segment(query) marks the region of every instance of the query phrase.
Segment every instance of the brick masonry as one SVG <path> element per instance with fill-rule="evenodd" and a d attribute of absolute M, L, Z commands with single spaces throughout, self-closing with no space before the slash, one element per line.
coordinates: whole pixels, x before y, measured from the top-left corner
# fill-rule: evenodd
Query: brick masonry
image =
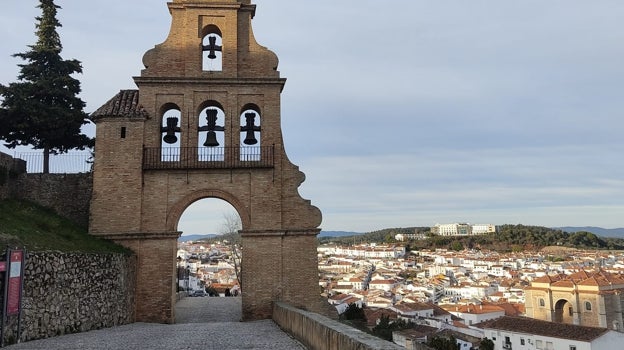
<path fill-rule="evenodd" d="M 298 188 L 306 176 L 289 161 L 284 149 L 281 130 L 280 99 L 285 80 L 277 70 L 278 59 L 274 53 L 256 42 L 251 29 L 255 8 L 248 0 L 199 0 L 193 1 L 175 0 L 167 4 L 172 16 L 171 30 L 166 40 L 147 52 L 142 59 L 145 68 L 135 80 L 139 91 L 124 90 L 91 115 L 97 127 L 90 224 L 90 233 L 115 240 L 133 249 L 138 255 L 137 321 L 171 322 L 176 318 L 171 304 L 174 297 L 175 242 L 180 233 L 177 229 L 179 218 L 190 204 L 204 198 L 219 198 L 233 205 L 241 218 L 243 229 L 243 314 L 245 319 L 270 318 L 272 310 L 271 302 L 285 300 L 298 306 L 321 310 L 319 294 L 315 239 L 321 222 L 321 211 L 299 196 Z M 196 148 L 206 135 L 197 129 L 205 117 L 200 112 L 210 106 L 220 108 L 226 115 L 217 122 L 224 130 L 225 147 L 238 148 L 242 137 L 240 115 L 250 108 L 258 112 L 261 126 L 260 145 L 274 147 L 274 161 L 269 168 L 244 168 L 233 166 L 223 169 L 148 170 L 143 168 L 144 148 L 161 149 L 164 112 L 170 108 L 178 109 L 181 115 L 179 138 L 182 147 Z M 221 35 L 223 48 L 222 71 L 204 71 L 202 66 L 202 39 L 211 32 Z"/>

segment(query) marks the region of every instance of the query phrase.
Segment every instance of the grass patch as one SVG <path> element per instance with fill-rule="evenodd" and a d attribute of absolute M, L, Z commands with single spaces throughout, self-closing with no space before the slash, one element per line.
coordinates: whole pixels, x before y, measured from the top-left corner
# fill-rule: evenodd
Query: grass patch
<path fill-rule="evenodd" d="M 51 210 L 29 202 L 8 199 L 10 200 L 0 200 L 0 244 L 11 247 L 25 248 L 30 251 L 50 251 L 96 253 L 120 253 L 131 254 L 130 250 L 118 244 L 88 234 L 87 229 L 59 216 Z"/>

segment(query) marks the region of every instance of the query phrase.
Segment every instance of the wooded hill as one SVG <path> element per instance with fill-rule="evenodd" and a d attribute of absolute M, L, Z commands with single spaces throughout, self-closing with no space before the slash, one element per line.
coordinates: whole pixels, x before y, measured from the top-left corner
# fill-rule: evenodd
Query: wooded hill
<path fill-rule="evenodd" d="M 570 233 L 558 229 L 554 229 L 538 226 L 512 225 L 497 226 L 496 234 L 469 236 L 435 236 L 430 234 L 430 228 L 426 227 L 394 228 L 386 229 L 355 236 L 341 237 L 325 237 L 319 238 L 320 243 L 337 243 L 349 245 L 364 243 L 396 243 L 394 236 L 399 233 L 410 234 L 417 232 L 425 234 L 428 238 L 423 240 L 412 240 L 403 243 L 408 245 L 410 249 L 427 249 L 444 248 L 458 250 L 466 248 L 489 249 L 499 251 L 511 251 L 536 250 L 548 246 L 556 246 L 586 249 L 624 250 L 624 238 L 600 237 L 590 232 L 583 231 Z"/>

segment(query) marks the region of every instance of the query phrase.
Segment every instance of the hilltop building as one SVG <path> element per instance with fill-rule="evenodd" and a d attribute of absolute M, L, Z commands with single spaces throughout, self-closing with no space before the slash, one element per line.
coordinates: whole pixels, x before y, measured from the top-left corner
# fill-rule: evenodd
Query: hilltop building
<path fill-rule="evenodd" d="M 496 232 L 496 227 L 492 224 L 479 224 L 473 225 L 466 223 L 454 223 L 452 224 L 437 224 L 431 227 L 431 233 L 436 235 L 447 236 L 459 236 L 476 235 L 494 233 Z"/>

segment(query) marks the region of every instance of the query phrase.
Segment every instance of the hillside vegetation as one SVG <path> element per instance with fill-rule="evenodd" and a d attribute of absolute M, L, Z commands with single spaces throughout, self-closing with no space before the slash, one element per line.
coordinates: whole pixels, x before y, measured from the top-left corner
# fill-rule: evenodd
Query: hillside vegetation
<path fill-rule="evenodd" d="M 399 233 L 413 233 L 417 231 L 425 234 L 429 237 L 424 240 L 413 240 L 408 242 L 411 249 L 427 249 L 444 248 L 458 250 L 468 248 L 489 249 L 499 251 L 510 251 L 537 250 L 549 246 L 555 246 L 586 249 L 597 249 L 624 250 L 624 238 L 600 237 L 590 232 L 583 231 L 570 233 L 558 229 L 554 229 L 538 226 L 512 225 L 497 226 L 497 233 L 493 234 L 461 237 L 453 236 L 435 236 L 431 235 L 428 228 L 398 228 L 386 229 L 357 236 L 343 237 L 325 237 L 318 240 L 322 243 L 327 243 L 331 242 L 345 244 L 373 243 L 395 243 L 394 236 Z"/>
<path fill-rule="evenodd" d="M 130 254 L 131 251 L 110 241 L 91 236 L 87 233 L 87 229 L 59 216 L 50 210 L 29 202 L 13 200 L 0 200 L 0 244 L 13 248 L 25 248 L 29 251 L 53 251 L 99 253 L 123 253 Z"/>

